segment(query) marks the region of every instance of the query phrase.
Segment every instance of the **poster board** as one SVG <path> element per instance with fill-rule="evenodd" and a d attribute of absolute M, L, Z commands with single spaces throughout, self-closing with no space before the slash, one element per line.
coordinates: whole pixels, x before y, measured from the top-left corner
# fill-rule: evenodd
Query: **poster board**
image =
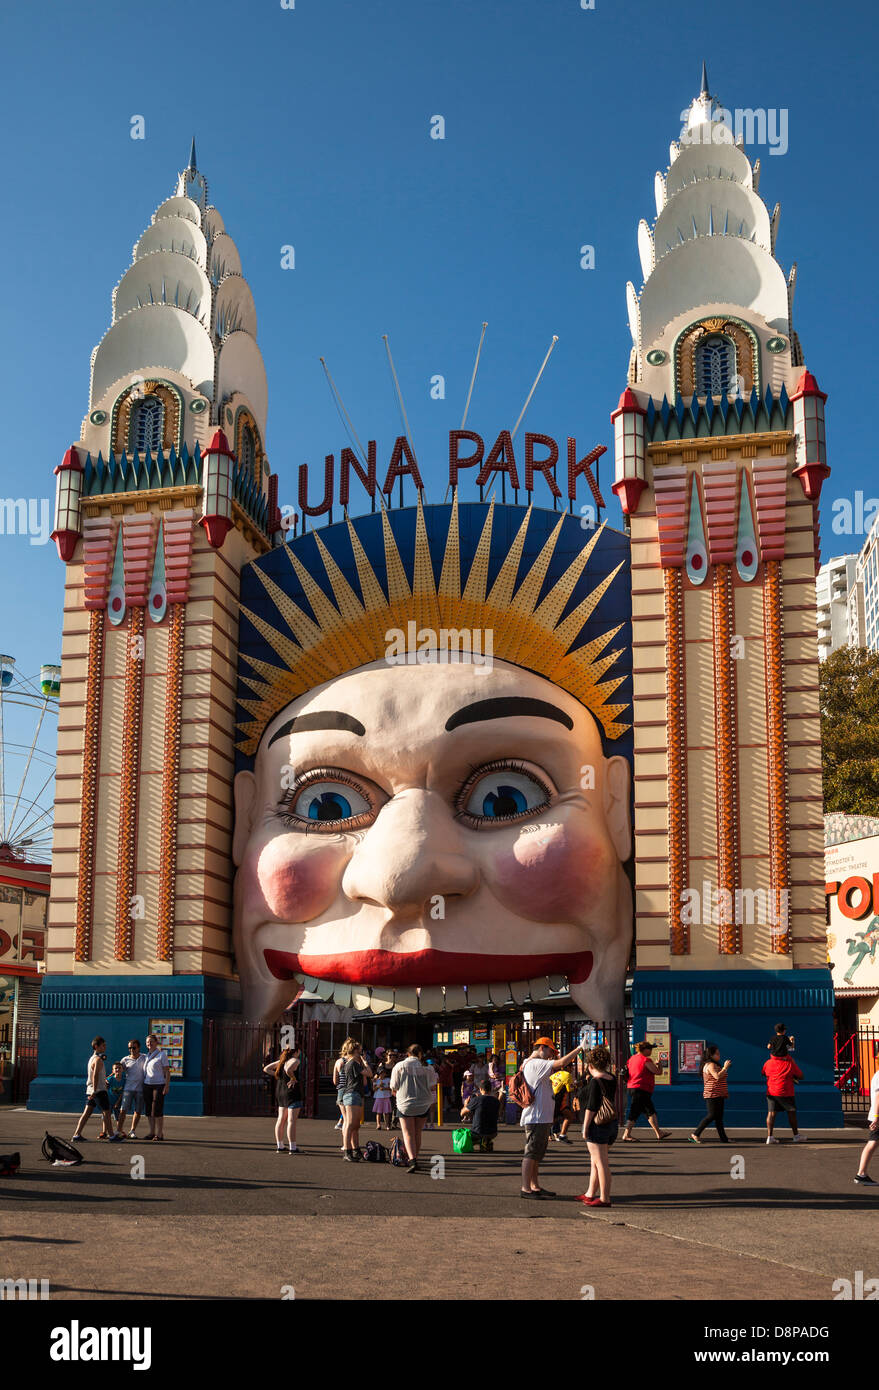
<path fill-rule="evenodd" d="M 879 836 L 868 836 L 861 839 L 825 847 L 825 892 L 828 903 L 828 955 L 834 989 L 841 994 L 866 994 L 879 990 Z"/>
<path fill-rule="evenodd" d="M 702 1063 L 702 1056 L 705 1045 L 705 1039 L 698 1040 L 678 1040 L 678 1073 L 686 1075 L 701 1075 Z"/>
<path fill-rule="evenodd" d="M 671 1033 L 663 1031 L 652 1032 L 648 1030 L 644 1040 L 654 1045 L 652 1060 L 663 1069 L 655 1077 L 655 1086 L 671 1085 Z"/>
<path fill-rule="evenodd" d="M 185 1024 L 183 1019 L 163 1019 L 155 1018 L 150 1020 L 150 1033 L 155 1034 L 158 1039 L 160 1048 L 164 1050 L 168 1057 L 171 1077 L 182 1077 L 184 1073 L 184 1034 Z"/>

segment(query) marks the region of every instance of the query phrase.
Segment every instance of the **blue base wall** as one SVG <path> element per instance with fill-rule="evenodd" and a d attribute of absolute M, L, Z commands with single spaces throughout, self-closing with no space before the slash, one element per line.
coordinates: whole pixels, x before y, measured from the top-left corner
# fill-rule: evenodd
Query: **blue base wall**
<path fill-rule="evenodd" d="M 28 1110 L 80 1113 L 85 1105 L 85 1076 L 93 1036 L 105 1037 L 108 1075 L 111 1062 L 127 1055 L 129 1038 L 138 1038 L 144 1048 L 150 1018 L 182 1018 L 184 1022 L 184 1076 L 172 1078 L 164 1110 L 171 1115 L 196 1115 L 204 1113 L 202 1075 L 204 1024 L 211 1017 L 241 1014 L 239 984 L 201 975 L 175 976 L 85 976 L 59 975 L 44 978 L 40 996 L 41 1018 L 37 1077 L 30 1083 Z"/>
<path fill-rule="evenodd" d="M 841 1096 L 834 1085 L 833 1062 L 832 986 L 829 969 L 791 971 L 634 972 L 632 995 L 635 1042 L 645 1038 L 648 1017 L 668 1017 L 671 1036 L 671 1085 L 656 1085 L 655 1101 L 662 1126 L 693 1128 L 705 1112 L 701 1079 L 678 1071 L 678 1043 L 682 1040 L 700 1040 L 719 1045 L 722 1060 L 730 1058 L 729 1095 L 725 1109 L 726 1128 L 764 1126 L 767 1112 L 765 1081 L 760 1072 L 769 1055 L 766 1045 L 779 1021 L 785 1023 L 796 1044 L 794 1058 L 805 1077 L 796 1087 L 797 1121 L 801 1129 L 842 1127 Z M 776 1120 L 776 1133 L 782 1136 L 788 1125 L 784 1115 Z"/>

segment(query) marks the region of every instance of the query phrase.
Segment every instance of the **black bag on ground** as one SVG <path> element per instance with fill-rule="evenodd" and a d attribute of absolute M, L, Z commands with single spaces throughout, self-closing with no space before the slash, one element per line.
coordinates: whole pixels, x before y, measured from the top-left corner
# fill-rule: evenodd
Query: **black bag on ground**
<path fill-rule="evenodd" d="M 17 1152 L 9 1154 L 0 1154 L 0 1177 L 6 1177 L 15 1175 L 19 1171 L 21 1164 L 20 1153 Z"/>
<path fill-rule="evenodd" d="M 71 1144 L 56 1136 L 51 1135 L 47 1130 L 41 1149 L 44 1158 L 55 1166 L 75 1166 L 83 1162 L 83 1155 Z"/>
<path fill-rule="evenodd" d="M 374 1140 L 370 1140 L 365 1144 L 364 1157 L 365 1161 L 370 1162 L 387 1163 L 390 1161 L 388 1151 L 380 1142 Z"/>

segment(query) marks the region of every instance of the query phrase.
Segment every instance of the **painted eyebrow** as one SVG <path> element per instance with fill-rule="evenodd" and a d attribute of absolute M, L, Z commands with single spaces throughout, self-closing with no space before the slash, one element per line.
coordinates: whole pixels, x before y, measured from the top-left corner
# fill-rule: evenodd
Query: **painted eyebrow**
<path fill-rule="evenodd" d="M 339 712 L 327 711 L 302 714 L 288 721 L 277 730 L 269 741 L 268 748 L 277 740 L 293 732 L 304 732 L 328 730 L 343 730 L 363 737 L 366 732 L 365 727 L 355 717 Z"/>
<path fill-rule="evenodd" d="M 568 729 L 573 729 L 573 720 L 562 710 L 547 702 L 527 697 L 491 698 L 473 703 L 455 712 L 446 722 L 445 730 L 450 731 L 465 724 L 516 716 L 530 716 L 550 719 L 560 723 Z"/>

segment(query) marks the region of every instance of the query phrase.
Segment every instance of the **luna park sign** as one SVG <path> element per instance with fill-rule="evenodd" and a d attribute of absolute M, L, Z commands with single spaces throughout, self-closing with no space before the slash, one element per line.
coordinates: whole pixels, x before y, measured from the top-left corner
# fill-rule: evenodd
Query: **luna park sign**
<path fill-rule="evenodd" d="M 492 478 L 499 477 L 505 498 L 507 483 L 515 496 L 523 486 L 530 502 L 537 475 L 543 479 L 556 506 L 564 495 L 558 481 L 559 443 L 548 434 L 529 432 L 524 434 L 521 474 L 510 431 L 502 430 L 488 450 L 482 436 L 472 430 L 458 429 L 449 431 L 448 468 L 448 488 L 457 489 L 463 472 L 482 491 Z M 374 507 L 378 485 L 376 440 L 367 443 L 365 463 L 351 448 L 343 447 L 339 456 L 338 487 L 335 454 L 325 455 L 323 497 L 319 503 L 310 500 L 309 464 L 300 464 L 298 478 L 298 502 L 301 519 L 331 515 L 335 497 L 343 510 L 349 507 L 352 472 L 363 486 Z M 591 467 L 607 450 L 601 444 L 579 458 L 576 437 L 566 437 L 567 497 L 568 508 L 573 510 L 580 478 L 586 479 L 597 510 L 606 507 Z M 381 492 L 391 502 L 395 485 L 399 485 L 401 501 L 404 482 L 408 478 L 421 495 L 424 482 L 407 436 L 395 438 Z M 282 528 L 294 527 L 298 519 L 292 507 L 282 509 Z"/>

